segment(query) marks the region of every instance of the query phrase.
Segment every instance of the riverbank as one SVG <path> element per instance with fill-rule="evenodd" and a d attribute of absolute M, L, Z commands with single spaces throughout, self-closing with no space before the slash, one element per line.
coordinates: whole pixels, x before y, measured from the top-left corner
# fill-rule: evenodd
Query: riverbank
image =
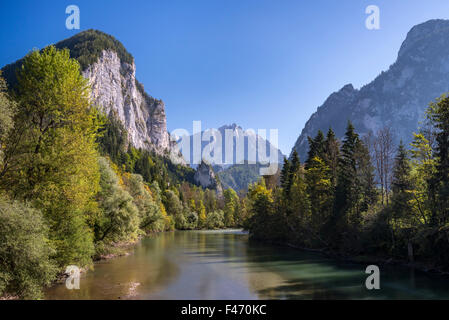
<path fill-rule="evenodd" d="M 428 263 L 416 262 L 410 262 L 406 260 L 389 257 L 381 256 L 357 255 L 348 255 L 336 253 L 327 249 L 304 248 L 290 243 L 284 243 L 265 240 L 255 240 L 250 238 L 250 240 L 274 245 L 287 247 L 302 251 L 315 253 L 323 255 L 324 257 L 338 261 L 364 265 L 379 265 L 398 266 L 413 269 L 430 274 L 435 274 L 443 276 L 449 276 L 449 272 L 448 271 L 434 266 Z"/>

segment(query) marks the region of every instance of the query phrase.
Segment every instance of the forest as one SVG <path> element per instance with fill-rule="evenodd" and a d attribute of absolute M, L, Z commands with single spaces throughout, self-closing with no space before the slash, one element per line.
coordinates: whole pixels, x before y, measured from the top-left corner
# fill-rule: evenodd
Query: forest
<path fill-rule="evenodd" d="M 98 106 L 91 105 L 88 81 L 82 76 L 80 63 L 70 56 L 69 50 L 50 46 L 40 51 L 34 50 L 22 60 L 16 74 L 17 79 L 12 88 L 0 77 L 0 296 L 34 299 L 43 298 L 43 288 L 52 284 L 64 271 L 67 265 L 76 265 L 88 271 L 94 261 L 110 255 L 120 255 L 127 246 L 149 233 L 175 230 L 234 227 L 242 224 L 241 200 L 233 189 L 226 190 L 222 196 L 217 196 L 216 190 L 205 190 L 193 184 L 193 169 L 172 163 L 164 157 L 145 150 L 136 149 L 128 142 L 126 131 L 114 115 L 103 115 Z"/>
<path fill-rule="evenodd" d="M 448 270 L 449 266 L 449 162 L 449 98 L 444 95 L 428 106 L 425 119 L 419 132 L 414 133 L 412 142 L 407 146 L 401 143 L 395 148 L 392 128 L 383 127 L 375 133 L 360 137 L 351 123 L 348 123 L 343 141 L 337 141 L 331 128 L 326 136 L 321 131 L 313 138 L 309 137 L 309 149 L 307 161 L 301 163 L 295 151 L 290 160 L 285 159 L 279 177 L 271 176 L 249 187 L 248 200 L 250 211 L 246 226 L 254 239 L 316 250 L 357 261 L 393 261 L 404 262 L 430 270 Z"/>

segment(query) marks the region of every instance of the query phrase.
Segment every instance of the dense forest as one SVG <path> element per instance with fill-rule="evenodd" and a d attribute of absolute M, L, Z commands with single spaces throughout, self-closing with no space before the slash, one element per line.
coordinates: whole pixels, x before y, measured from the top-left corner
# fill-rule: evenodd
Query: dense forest
<path fill-rule="evenodd" d="M 16 74 L 16 84 L 8 90 L 6 81 L 0 78 L 0 297 L 41 298 L 43 288 L 51 284 L 70 264 L 89 269 L 94 260 L 109 255 L 119 255 L 125 246 L 134 242 L 147 233 L 184 229 L 219 228 L 239 226 L 243 224 L 244 203 L 233 190 L 226 190 L 223 196 L 218 196 L 215 190 L 205 190 L 193 184 L 193 170 L 184 166 L 172 164 L 169 160 L 145 150 L 136 149 L 128 142 L 126 131 L 114 115 L 107 117 L 96 106 L 91 105 L 88 81 L 81 76 L 81 64 L 71 56 L 69 50 L 51 46 L 39 51 L 35 50 L 22 59 Z M 92 56 L 82 48 L 76 48 L 89 62 Z M 105 45 L 117 45 L 104 38 Z"/>
<path fill-rule="evenodd" d="M 321 132 L 309 140 L 308 158 L 302 165 L 295 151 L 290 160 L 285 159 L 278 183 L 276 177 L 271 176 L 251 186 L 248 193 L 249 215 L 247 226 L 253 239 L 291 245 L 302 248 L 319 250 L 348 258 L 357 257 L 358 261 L 389 260 L 406 261 L 430 269 L 449 270 L 449 137 L 449 97 L 443 96 L 429 106 L 421 131 L 415 134 L 409 148 L 402 143 L 398 147 L 393 144 L 393 129 L 386 127 L 381 129 L 375 134 L 359 137 L 352 124 L 348 123 L 343 142 L 338 141 L 330 128 L 326 136 Z"/>

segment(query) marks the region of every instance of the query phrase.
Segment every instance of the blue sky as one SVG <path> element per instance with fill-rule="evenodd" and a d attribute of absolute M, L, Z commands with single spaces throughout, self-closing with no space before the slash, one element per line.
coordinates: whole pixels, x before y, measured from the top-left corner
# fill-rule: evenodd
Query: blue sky
<path fill-rule="evenodd" d="M 236 123 L 246 128 L 261 129 L 279 128 L 280 149 L 287 155 L 309 117 L 330 94 L 350 82 L 357 88 L 369 82 L 395 61 L 400 46 L 408 31 L 413 25 L 435 18 L 449 18 L 449 0 L 369 0 L 340 1 L 328 0 L 301 1 L 297 0 L 255 0 L 105 1 L 56 1 L 52 0 L 34 1 L 21 1 L 17 0 L 0 3 L 0 66 L 13 62 L 34 48 L 40 48 L 91 28 L 98 29 L 117 37 L 134 56 L 137 68 L 137 77 L 150 94 L 165 101 L 169 130 L 184 128 L 192 132 L 192 120 L 201 120 L 204 128 Z M 65 7 L 71 4 L 79 5 L 81 15 L 81 30 L 67 30 L 65 26 Z M 372 3 L 380 8 L 380 30 L 365 29 L 365 8 Z"/>

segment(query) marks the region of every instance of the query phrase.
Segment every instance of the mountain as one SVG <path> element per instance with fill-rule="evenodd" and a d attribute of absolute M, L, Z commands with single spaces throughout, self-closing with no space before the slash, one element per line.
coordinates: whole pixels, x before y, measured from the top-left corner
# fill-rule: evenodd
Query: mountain
<path fill-rule="evenodd" d="M 265 161 L 259 157 L 259 149 L 262 156 L 266 156 L 265 160 L 269 159 L 272 154 L 275 156 L 276 163 L 281 163 L 284 156 L 281 151 L 274 146 L 270 141 L 260 136 L 255 132 L 250 130 L 246 130 L 234 123 L 230 125 L 224 125 L 217 129 L 207 129 L 189 137 L 189 152 L 181 148 L 184 158 L 192 167 L 196 167 L 201 162 L 202 156 L 206 155 L 206 161 L 214 166 L 221 166 L 225 168 L 229 167 L 237 163 L 237 145 L 241 145 L 242 155 L 239 162 L 242 164 L 246 162 L 260 163 Z M 216 137 L 221 136 L 221 145 L 217 144 L 217 149 L 220 149 L 221 157 L 215 157 L 213 153 L 211 157 L 208 156 L 209 153 L 207 147 Z M 195 157 L 194 153 L 195 149 L 195 141 L 201 141 L 200 153 Z M 232 140 L 226 138 L 227 136 L 232 137 Z M 231 154 L 226 153 L 232 150 Z M 259 148 L 264 145 L 264 149 Z M 226 148 L 227 144 L 230 149 Z"/>
<path fill-rule="evenodd" d="M 410 142 L 413 132 L 418 129 L 419 123 L 423 119 L 425 110 L 431 101 L 449 91 L 449 20 L 431 20 L 424 23 L 414 26 L 408 33 L 399 51 L 396 62 L 386 71 L 382 73 L 370 83 L 358 90 L 350 84 L 345 85 L 340 91 L 331 94 L 310 118 L 303 129 L 292 150 L 297 150 L 302 160 L 306 159 L 308 148 L 307 136 L 316 136 L 318 130 L 327 131 L 331 126 L 339 138 L 343 137 L 348 120 L 352 121 L 357 131 L 362 135 L 376 131 L 384 126 L 388 126 L 392 128 L 395 135 L 396 144 L 401 139 L 406 143 Z"/>
<path fill-rule="evenodd" d="M 145 92 L 143 85 L 138 82 L 135 76 L 136 68 L 133 57 L 118 40 L 108 34 L 95 30 L 86 30 L 70 38 L 56 43 L 55 48 L 69 48 L 71 57 L 77 59 L 81 66 L 83 76 L 88 79 L 92 89 L 92 101 L 106 114 L 111 117 L 117 117 L 122 123 L 127 132 L 129 142 L 135 147 L 153 151 L 157 154 L 166 156 L 171 155 L 175 158 L 181 158 L 174 150 L 174 143 L 170 141 L 166 123 L 165 106 L 162 100 L 155 99 Z M 3 68 L 3 74 L 9 85 L 14 88 L 16 81 L 15 71 L 21 66 L 22 59 Z"/>
<path fill-rule="evenodd" d="M 237 191 L 247 189 L 248 185 L 259 180 L 263 172 L 264 168 L 268 168 L 268 164 L 264 164 L 264 159 L 259 157 L 258 151 L 260 150 L 261 155 L 269 159 L 271 155 L 275 155 L 274 161 L 276 164 L 282 163 L 284 156 L 281 151 L 271 144 L 269 140 L 263 138 L 252 131 L 246 130 L 234 123 L 230 125 L 225 125 L 215 130 L 211 129 L 204 130 L 189 137 L 189 152 L 181 148 L 185 160 L 194 168 L 198 167 L 198 162 L 202 160 L 201 155 L 209 154 L 207 147 L 216 137 L 221 136 L 221 157 L 214 157 L 213 152 L 211 157 L 206 156 L 206 161 L 212 166 L 207 170 L 213 170 L 224 188 L 232 188 Z M 200 142 L 200 155 L 194 156 L 195 145 L 194 147 L 195 140 Z M 237 163 L 238 157 L 236 156 L 238 143 L 241 145 L 242 155 L 239 163 Z M 226 148 L 226 134 L 233 137 L 231 141 L 232 143 L 231 147 Z M 227 154 L 231 149 L 233 154 Z M 258 149 L 263 145 L 265 149 Z"/>
<path fill-rule="evenodd" d="M 221 166 L 215 166 L 214 169 L 222 185 L 225 189 L 231 188 L 238 192 L 238 191 L 243 190 L 247 190 L 248 186 L 256 182 L 261 178 L 260 172 L 261 164 L 250 164 L 246 163 L 244 164 L 236 164 L 226 168 L 224 168 Z"/>

